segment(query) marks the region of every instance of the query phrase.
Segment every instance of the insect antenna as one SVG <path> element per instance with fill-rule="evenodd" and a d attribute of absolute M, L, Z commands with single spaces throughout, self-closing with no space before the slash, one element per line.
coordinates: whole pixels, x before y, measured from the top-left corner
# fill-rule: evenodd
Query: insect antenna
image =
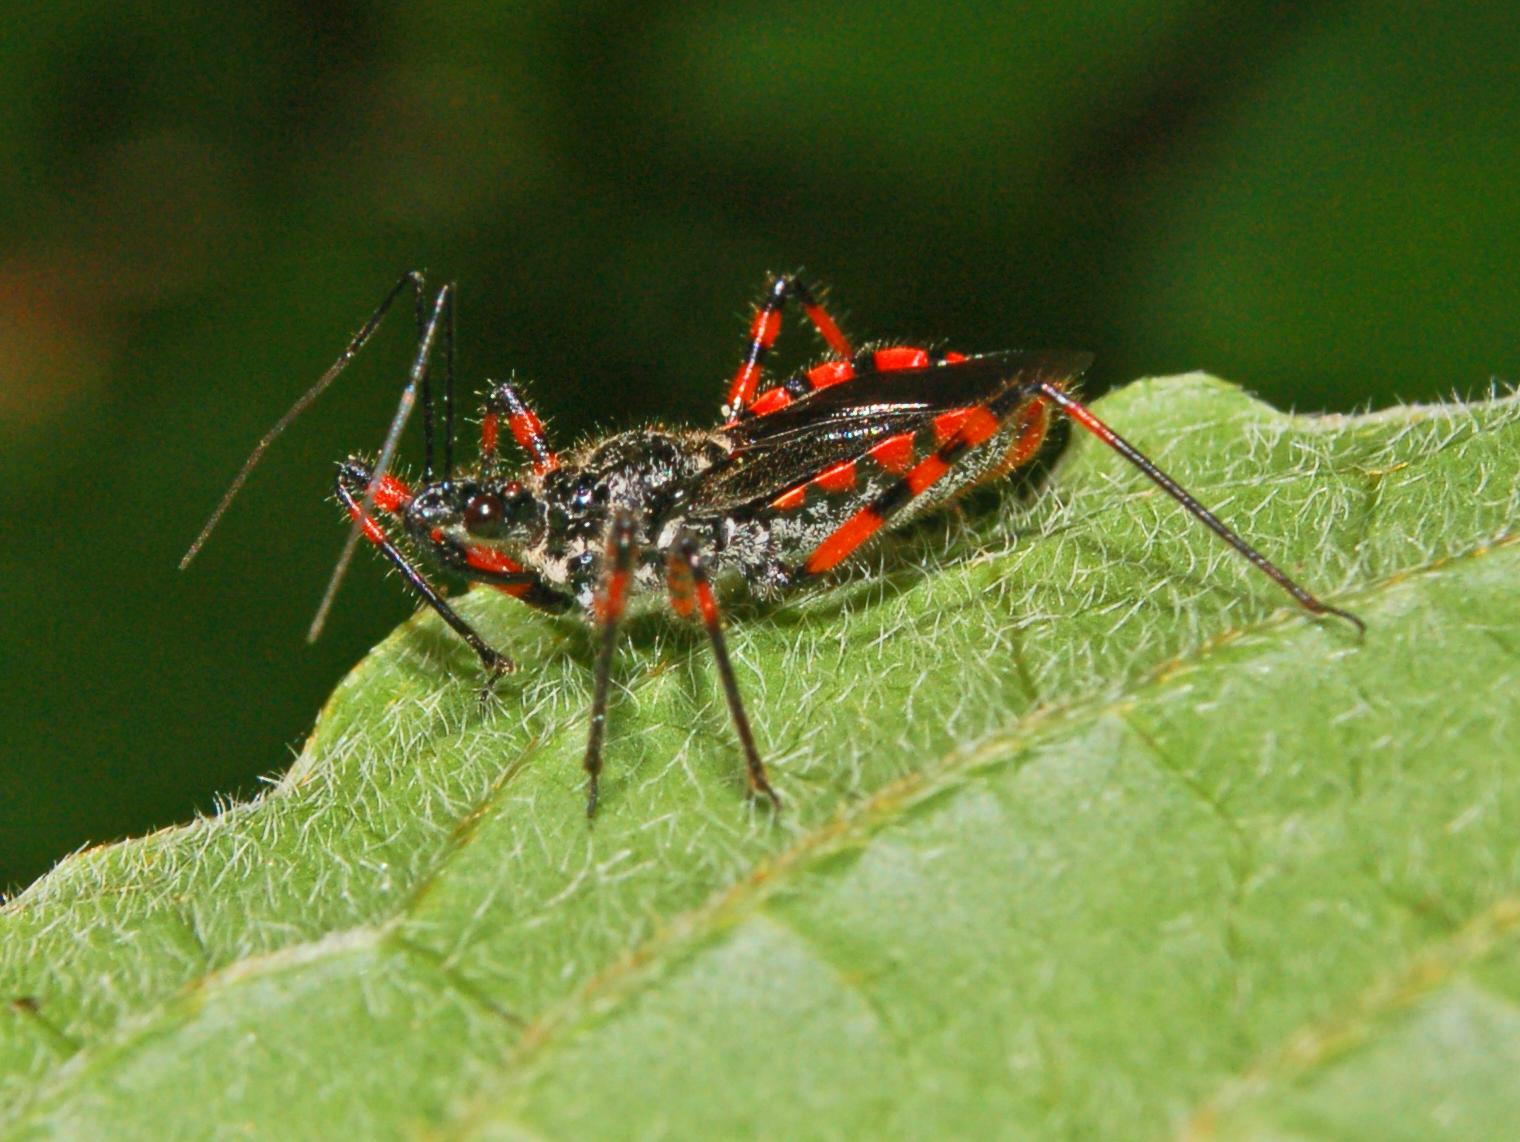
<path fill-rule="evenodd" d="M 1135 447 L 1096 416 L 1084 405 L 1072 398 L 1056 382 L 1038 381 L 1035 386 L 1041 395 L 1056 405 L 1070 418 L 1125 458 L 1190 513 L 1284 590 L 1309 612 L 1339 617 L 1355 626 L 1360 634 L 1366 635 L 1366 624 L 1355 614 L 1325 603 L 1303 588 L 1214 515 Z"/>
<path fill-rule="evenodd" d="M 424 394 L 424 416 L 427 427 L 431 427 L 431 395 L 428 376 L 431 353 L 441 329 L 449 329 L 452 322 L 452 284 L 446 284 L 438 290 L 431 313 L 422 329 L 408 379 L 367 485 L 336 565 L 307 633 L 308 642 L 316 641 L 325 625 L 337 592 L 350 564 L 363 530 L 363 520 L 368 519 L 375 504 L 376 490 L 388 473 L 404 429 L 416 404 L 419 388 Z M 446 362 L 446 384 L 447 425 L 451 428 L 452 362 Z M 432 441 L 428 434 L 424 480 L 432 480 Z M 446 348 L 452 352 L 452 334 L 445 333 Z"/>
<path fill-rule="evenodd" d="M 425 283 L 421 274 L 414 271 L 402 276 L 385 296 L 370 317 L 353 337 L 340 355 L 311 388 L 306 391 L 264 435 L 247 458 L 207 521 L 179 563 L 179 569 L 184 570 L 197 555 L 254 469 L 270 446 L 340 375 L 372 336 L 398 296 L 410 285 L 420 304 Z"/>

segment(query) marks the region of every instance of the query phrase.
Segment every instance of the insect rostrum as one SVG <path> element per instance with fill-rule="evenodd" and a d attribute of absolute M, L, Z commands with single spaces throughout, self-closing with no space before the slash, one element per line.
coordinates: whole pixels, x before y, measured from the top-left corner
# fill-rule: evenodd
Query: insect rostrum
<path fill-rule="evenodd" d="M 717 426 L 706 431 L 644 427 L 591 441 L 564 455 L 553 450 L 541 421 L 511 383 L 497 384 L 487 395 L 477 467 L 458 471 L 454 462 L 453 285 L 430 290 L 421 274 L 409 273 L 397 282 L 331 367 L 263 437 L 184 559 L 189 563 L 272 440 L 348 366 L 400 296 L 411 291 L 420 332 L 407 383 L 377 460 L 346 459 L 338 465 L 336 492 L 355 524 L 312 629 L 316 636 L 359 534 L 376 546 L 421 597 L 475 650 L 491 679 L 515 667 L 447 604 L 423 571 L 423 560 L 448 574 L 490 585 L 544 612 L 578 611 L 599 629 L 593 703 L 585 760 L 588 816 L 596 810 L 612 656 L 631 593 L 664 591 L 677 615 L 698 618 L 707 632 L 745 761 L 750 790 L 780 805 L 756 746 L 726 650 L 715 580 L 772 599 L 827 574 L 883 531 L 1033 460 L 1057 411 L 1113 448 L 1310 612 L 1341 617 L 1363 630 L 1362 621 L 1305 591 L 1072 396 L 1069 389 L 1091 360 L 1086 353 L 1051 351 L 966 355 L 898 345 L 857 347 L 846 338 L 799 274 L 774 277 L 758 306 Z M 772 382 L 764 367 L 790 303 L 798 303 L 830 351 L 819 364 Z M 426 446 L 422 479 L 408 485 L 389 471 L 403 428 L 420 403 Z M 508 467 L 500 456 L 504 428 L 527 462 Z"/>

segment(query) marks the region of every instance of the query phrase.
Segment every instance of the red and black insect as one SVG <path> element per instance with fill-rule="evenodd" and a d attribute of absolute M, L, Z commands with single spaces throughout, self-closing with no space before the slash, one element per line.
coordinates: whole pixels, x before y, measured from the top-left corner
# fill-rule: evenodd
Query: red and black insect
<path fill-rule="evenodd" d="M 380 454 L 373 463 L 352 456 L 338 465 L 335 492 L 355 524 L 310 633 L 318 632 L 359 534 L 369 540 L 478 655 L 491 681 L 515 665 L 480 636 L 435 590 L 409 546 L 444 572 L 489 585 L 545 612 L 580 611 L 600 631 L 586 766 L 588 815 L 596 810 L 611 662 L 619 625 L 633 592 L 667 591 L 672 610 L 704 624 L 744 757 L 751 791 L 780 806 L 758 751 L 726 650 L 715 584 L 732 582 L 761 598 L 774 598 L 825 575 L 883 531 L 1032 460 L 1044 440 L 1052 412 L 1061 412 L 1115 450 L 1312 613 L 1338 616 L 1364 630 L 1361 620 L 1305 591 L 1072 396 L 1068 390 L 1091 360 L 1084 352 L 1006 352 L 972 356 L 905 346 L 854 348 L 799 275 L 774 277 L 753 317 L 747 352 L 731 383 L 720 424 L 711 430 L 642 428 L 587 442 L 562 456 L 552 448 L 540 420 L 511 383 L 495 384 L 486 399 L 479 465 L 456 473 L 453 452 L 453 285 L 429 293 L 421 274 L 403 275 L 326 373 L 261 440 L 181 564 L 189 563 L 271 441 L 345 369 L 402 293 L 413 293 L 419 335 L 408 380 Z M 824 361 L 770 385 L 763 370 L 789 302 L 797 302 L 830 350 Z M 420 400 L 426 451 L 421 482 L 408 485 L 390 470 L 408 416 Z M 434 356 L 441 358 L 441 464 L 435 465 Z M 505 467 L 498 452 L 503 426 L 526 458 L 526 467 Z M 381 517 L 397 520 L 401 534 L 393 535 Z"/>

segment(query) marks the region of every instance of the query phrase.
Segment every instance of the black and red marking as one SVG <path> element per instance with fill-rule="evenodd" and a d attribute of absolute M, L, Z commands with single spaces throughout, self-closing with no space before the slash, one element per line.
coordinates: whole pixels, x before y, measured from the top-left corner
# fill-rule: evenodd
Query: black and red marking
<path fill-rule="evenodd" d="M 936 447 L 927 455 L 911 464 L 904 473 L 858 508 L 809 555 L 798 570 L 799 578 L 819 575 L 833 569 L 885 526 L 892 518 L 934 488 L 972 450 L 994 439 L 1016 416 L 1023 422 L 1010 450 L 1032 455 L 1043 438 L 1043 430 L 1034 435 L 1040 421 L 1019 416 L 1032 403 L 1040 381 L 1018 379 L 1017 372 L 1000 394 L 983 404 L 959 408 L 936 414 L 931 421 Z"/>
<path fill-rule="evenodd" d="M 737 416 L 751 405 L 763 370 L 764 362 L 780 333 L 784 305 L 794 298 L 819 334 L 838 358 L 847 361 L 853 353 L 850 343 L 800 275 L 783 275 L 774 278 L 762 302 L 757 308 L 751 323 L 749 348 L 731 383 L 725 409 L 730 417 Z"/>
<path fill-rule="evenodd" d="M 633 516 L 620 510 L 614 516 L 607 539 L 606 560 L 602 586 L 596 596 L 595 619 L 602 636 L 595 669 L 593 702 L 588 740 L 583 766 L 587 774 L 587 793 L 586 810 L 588 817 L 594 815 L 599 797 L 599 781 L 612 660 L 618 628 L 625 613 L 632 585 L 635 544 L 635 528 Z"/>
<path fill-rule="evenodd" d="M 728 707 L 745 755 L 750 794 L 765 796 L 778 811 L 781 806 L 779 796 L 770 784 L 740 694 L 727 649 L 715 593 L 696 540 L 688 535 L 682 535 L 668 559 L 669 594 L 672 608 L 680 617 L 690 617 L 695 610 L 708 634 Z"/>
<path fill-rule="evenodd" d="M 545 612 L 580 611 L 599 632 L 586 754 L 588 814 L 597 808 L 613 654 L 620 626 L 634 595 L 664 589 L 676 615 L 700 618 L 712 647 L 727 705 L 744 754 L 749 791 L 779 807 L 742 702 L 724 637 L 715 579 L 727 578 L 759 597 L 772 597 L 829 573 L 889 527 L 1034 460 L 1057 411 L 1113 449 L 1310 612 L 1365 625 L 1351 612 L 1328 605 L 1297 584 L 1069 393 L 1091 359 L 1084 353 L 1049 352 L 964 355 L 904 345 L 852 346 L 798 275 L 774 278 L 751 323 L 746 352 L 730 384 L 720 427 L 707 431 L 648 428 L 619 433 L 562 454 L 553 449 L 542 421 L 511 383 L 490 389 L 481 426 L 480 462 L 472 473 L 453 470 L 453 287 L 429 293 L 420 274 L 398 280 L 334 363 L 260 441 L 184 560 L 192 558 L 271 441 L 346 368 L 402 293 L 412 290 L 418 333 L 407 380 L 378 458 L 371 464 L 352 458 L 338 465 L 336 493 L 354 526 L 312 631 L 319 627 L 355 541 L 367 538 L 415 591 L 476 652 L 491 679 L 514 667 L 453 610 L 423 572 L 415 550 L 443 571 L 495 588 Z M 762 389 L 765 361 L 780 332 L 784 307 L 795 299 L 831 351 L 828 358 Z M 404 425 L 420 401 L 425 444 L 422 480 L 410 484 L 390 472 Z M 503 427 L 527 462 L 519 471 L 501 472 Z M 436 405 L 442 406 L 441 469 L 434 470 Z"/>
<path fill-rule="evenodd" d="M 400 510 L 412 499 L 409 490 L 393 477 L 386 476 L 375 482 L 370 471 L 354 461 L 349 461 L 340 466 L 336 486 L 339 501 L 361 529 L 364 536 L 374 544 L 397 569 L 419 595 L 477 654 L 488 673 L 488 686 L 501 674 L 516 669 L 512 660 L 491 648 L 458 613 L 453 610 L 408 557 L 395 545 L 382 526 L 363 506 L 363 500 L 370 499 L 384 510 Z"/>
<path fill-rule="evenodd" d="M 510 432 L 517 444 L 528 457 L 534 473 L 540 475 L 558 465 L 557 457 L 548 444 L 543 422 L 510 383 L 501 383 L 493 388 L 488 395 L 485 414 L 482 420 L 482 467 L 495 468 L 500 420 L 505 417 Z"/>

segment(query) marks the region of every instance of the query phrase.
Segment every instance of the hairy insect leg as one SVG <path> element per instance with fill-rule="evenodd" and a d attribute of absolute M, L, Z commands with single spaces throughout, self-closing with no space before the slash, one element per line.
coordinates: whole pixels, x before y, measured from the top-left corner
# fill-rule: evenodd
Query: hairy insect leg
<path fill-rule="evenodd" d="M 689 536 L 682 536 L 668 558 L 668 579 L 672 609 L 681 617 L 689 617 L 694 611 L 699 614 L 709 636 L 728 707 L 745 755 L 750 795 L 764 795 L 778 812 L 781 807 L 780 798 L 769 782 L 740 695 L 737 683 L 728 654 L 716 597 L 695 540 Z"/>
<path fill-rule="evenodd" d="M 635 555 L 633 515 L 620 509 L 615 515 L 609 532 L 602 585 L 595 601 L 595 619 L 602 638 L 595 668 L 593 703 L 584 766 L 587 776 L 587 816 L 593 818 L 598 802 L 603 743 L 610 685 L 611 667 L 618 629 L 626 608 L 630 589 Z"/>
<path fill-rule="evenodd" d="M 393 476 L 376 481 L 368 469 L 353 460 L 339 465 L 335 485 L 337 497 L 353 518 L 361 534 L 378 548 L 397 569 L 416 593 L 476 652 L 488 674 L 486 692 L 501 674 L 516 668 L 511 659 L 493 649 L 442 597 L 412 560 L 396 546 L 380 523 L 362 503 L 361 495 L 368 496 L 381 511 L 392 512 L 400 511 L 411 498 L 411 491 Z"/>
<path fill-rule="evenodd" d="M 1355 614 L 1325 603 L 1299 585 L 1212 513 L 1140 451 L 1092 413 L 1088 408 L 1067 394 L 1059 384 L 1046 379 L 1034 382 L 1035 389 L 1070 418 L 1126 459 L 1186 510 L 1291 596 L 1300 606 L 1312 613 L 1338 617 L 1354 625 L 1362 635 L 1366 632 L 1366 624 Z"/>
<path fill-rule="evenodd" d="M 794 297 L 802 306 L 808 318 L 836 356 L 847 359 L 854 353 L 851 344 L 798 273 L 774 277 L 752 320 L 748 350 L 732 381 L 723 414 L 731 419 L 748 406 L 754 397 L 763 369 L 764 362 L 780 332 L 783 306 Z"/>
<path fill-rule="evenodd" d="M 1365 634 L 1365 623 L 1352 613 L 1329 605 L 1305 590 L 1219 519 L 1162 470 L 1067 393 L 1062 386 L 1067 376 L 1052 377 L 1046 368 L 1014 374 L 992 398 L 969 409 L 956 430 L 935 451 L 913 465 L 901 478 L 887 486 L 824 538 L 792 576 L 794 584 L 829 571 L 878 534 L 895 517 L 935 487 L 971 451 L 1003 431 L 1019 416 L 1021 428 L 1011 447 L 1011 454 L 1034 450 L 1044 429 L 1038 418 L 1023 421 L 1032 403 L 1049 402 L 1129 461 L 1184 508 L 1273 581 L 1309 612 L 1343 618 Z"/>
<path fill-rule="evenodd" d="M 518 445 L 528 456 L 534 473 L 540 475 L 556 467 L 558 460 L 548 441 L 542 421 L 509 381 L 494 385 L 488 395 L 481 427 L 482 474 L 488 477 L 494 474 L 497 462 L 497 449 L 501 419 L 505 416 L 508 428 Z"/>

